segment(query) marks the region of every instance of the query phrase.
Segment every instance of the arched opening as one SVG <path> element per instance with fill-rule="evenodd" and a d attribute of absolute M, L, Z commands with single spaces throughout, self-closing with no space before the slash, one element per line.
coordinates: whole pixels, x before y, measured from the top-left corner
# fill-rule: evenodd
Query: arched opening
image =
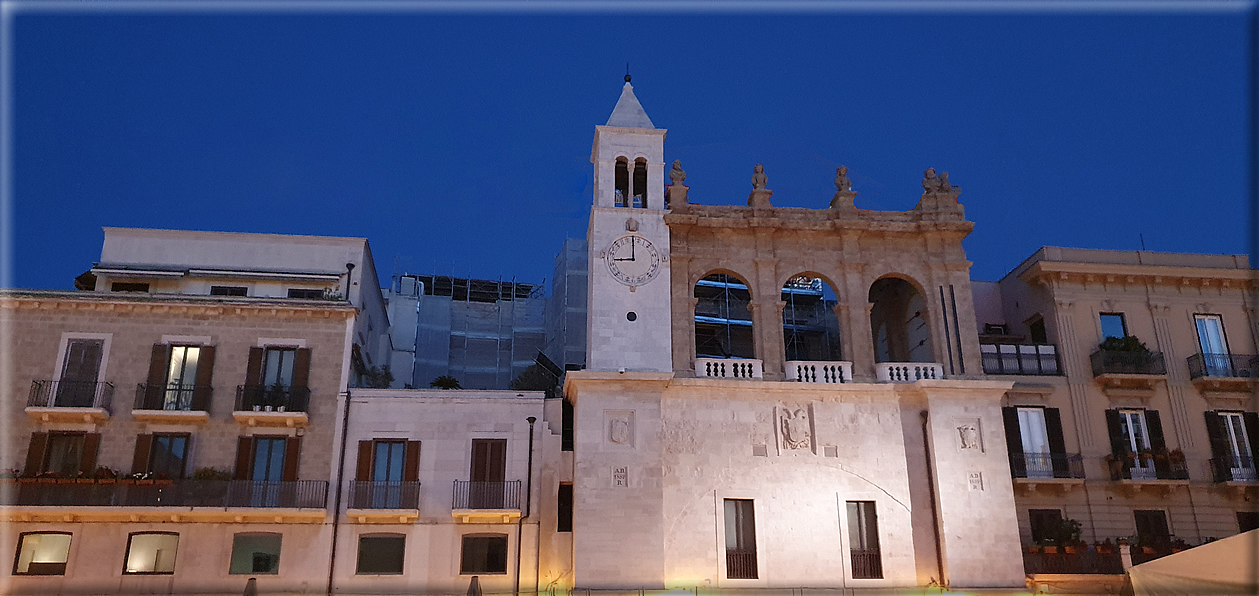
<path fill-rule="evenodd" d="M 750 294 L 746 283 L 731 275 L 717 273 L 706 276 L 695 285 L 694 295 L 697 300 L 695 311 L 695 341 L 697 358 L 754 358 L 753 325 L 750 308 Z"/>
<path fill-rule="evenodd" d="M 627 207 L 626 200 L 629 195 L 629 181 L 628 160 L 624 157 L 618 157 L 615 166 L 615 201 L 614 205 L 617 207 Z"/>
<path fill-rule="evenodd" d="M 925 298 L 905 279 L 890 277 L 876 280 L 870 288 L 869 299 L 873 305 L 870 316 L 876 362 L 934 362 Z"/>
<path fill-rule="evenodd" d="M 835 311 L 837 296 L 832 287 L 820 278 L 801 275 L 790 278 L 783 286 L 781 298 L 785 305 L 783 311 L 783 324 L 785 361 L 842 361 L 839 320 Z"/>
<path fill-rule="evenodd" d="M 647 164 L 645 158 L 639 158 L 635 160 L 633 176 L 633 190 L 632 208 L 647 208 L 648 193 L 647 192 Z"/>

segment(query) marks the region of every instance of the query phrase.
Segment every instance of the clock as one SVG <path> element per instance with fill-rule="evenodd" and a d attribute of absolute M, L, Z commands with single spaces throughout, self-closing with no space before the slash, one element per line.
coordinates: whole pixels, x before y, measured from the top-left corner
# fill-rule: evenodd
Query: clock
<path fill-rule="evenodd" d="M 628 234 L 619 237 L 612 242 L 604 252 L 605 262 L 612 277 L 621 283 L 632 287 L 647 284 L 660 273 L 661 256 L 657 248 L 645 237 L 635 234 Z"/>

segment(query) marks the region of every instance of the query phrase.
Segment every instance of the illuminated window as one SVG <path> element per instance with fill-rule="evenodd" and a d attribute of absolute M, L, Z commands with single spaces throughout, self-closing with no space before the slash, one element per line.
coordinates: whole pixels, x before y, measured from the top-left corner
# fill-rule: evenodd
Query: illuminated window
<path fill-rule="evenodd" d="M 234 535 L 229 574 L 277 574 L 281 545 L 281 533 L 241 533 Z"/>
<path fill-rule="evenodd" d="M 47 533 L 25 533 L 20 535 L 13 575 L 65 575 L 71 539 L 71 533 L 49 532 Z"/>
<path fill-rule="evenodd" d="M 490 535 L 464 535 L 462 539 L 460 574 L 505 574 L 507 570 L 507 536 L 500 534 Z"/>
<path fill-rule="evenodd" d="M 174 574 L 175 564 L 179 538 L 178 533 L 134 533 L 129 536 L 126 554 L 126 560 L 124 574 Z"/>

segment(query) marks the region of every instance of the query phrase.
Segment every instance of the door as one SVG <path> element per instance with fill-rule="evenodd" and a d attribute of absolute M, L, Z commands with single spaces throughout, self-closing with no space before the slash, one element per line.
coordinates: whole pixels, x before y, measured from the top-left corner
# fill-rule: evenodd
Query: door
<path fill-rule="evenodd" d="M 1054 478 L 1054 470 L 1049 442 L 1044 409 L 1040 408 L 1018 408 L 1018 416 L 1023 450 L 1026 463 L 1026 474 L 1028 478 Z"/>
<path fill-rule="evenodd" d="M 93 407 L 97 386 L 99 369 L 103 352 L 104 340 L 72 339 L 68 342 L 60 379 L 57 385 L 55 405 L 61 407 Z"/>
<path fill-rule="evenodd" d="M 264 506 L 273 507 L 278 504 L 284 475 L 286 448 L 287 439 L 283 437 L 256 437 L 253 456 L 251 478 L 254 482 L 251 491 L 251 501 L 254 506 Z"/>
<path fill-rule="evenodd" d="M 1232 371 L 1231 360 L 1222 325 L 1222 318 L 1218 315 L 1195 315 L 1195 320 L 1199 337 L 1201 351 L 1204 361 L 1204 365 L 1208 376 L 1223 377 L 1237 376 Z"/>
<path fill-rule="evenodd" d="M 200 346 L 172 346 L 166 378 L 164 397 L 162 408 L 166 410 L 189 410 L 192 402 L 200 353 Z"/>
<path fill-rule="evenodd" d="M 1137 541 L 1140 546 L 1158 549 L 1170 546 L 1170 534 L 1165 511 L 1160 510 L 1133 510 L 1137 533 Z"/>
<path fill-rule="evenodd" d="M 1133 453 L 1137 454 L 1131 472 L 1131 479 L 1155 479 L 1157 475 L 1152 461 L 1141 457 L 1141 452 L 1150 450 L 1151 446 L 1148 429 L 1143 410 L 1119 410 L 1121 429 L 1128 444 L 1128 449 Z"/>
<path fill-rule="evenodd" d="M 505 480 L 506 450 L 507 441 L 503 439 L 474 439 L 472 443 L 472 456 L 469 492 L 470 508 L 500 509 L 504 506 L 506 486 Z"/>
<path fill-rule="evenodd" d="M 372 491 L 372 507 L 378 509 L 386 508 L 395 509 L 400 508 L 406 441 L 377 441 L 374 445 L 374 451 L 372 477 L 374 483 Z"/>
<path fill-rule="evenodd" d="M 1252 454 L 1250 438 L 1247 434 L 1242 413 L 1238 412 L 1220 412 L 1219 416 L 1225 428 L 1225 434 L 1228 441 L 1229 454 L 1231 461 L 1231 476 L 1234 481 L 1251 482 L 1256 481 L 1256 470 Z"/>

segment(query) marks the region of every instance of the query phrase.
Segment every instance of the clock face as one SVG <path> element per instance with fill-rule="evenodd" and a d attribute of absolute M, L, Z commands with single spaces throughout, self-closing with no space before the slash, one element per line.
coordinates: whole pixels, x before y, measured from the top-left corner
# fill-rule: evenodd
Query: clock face
<path fill-rule="evenodd" d="M 605 261 L 611 275 L 621 283 L 630 286 L 644 285 L 656 277 L 660 271 L 661 257 L 656 247 L 644 237 L 636 234 L 628 234 L 615 239 L 605 251 Z"/>

